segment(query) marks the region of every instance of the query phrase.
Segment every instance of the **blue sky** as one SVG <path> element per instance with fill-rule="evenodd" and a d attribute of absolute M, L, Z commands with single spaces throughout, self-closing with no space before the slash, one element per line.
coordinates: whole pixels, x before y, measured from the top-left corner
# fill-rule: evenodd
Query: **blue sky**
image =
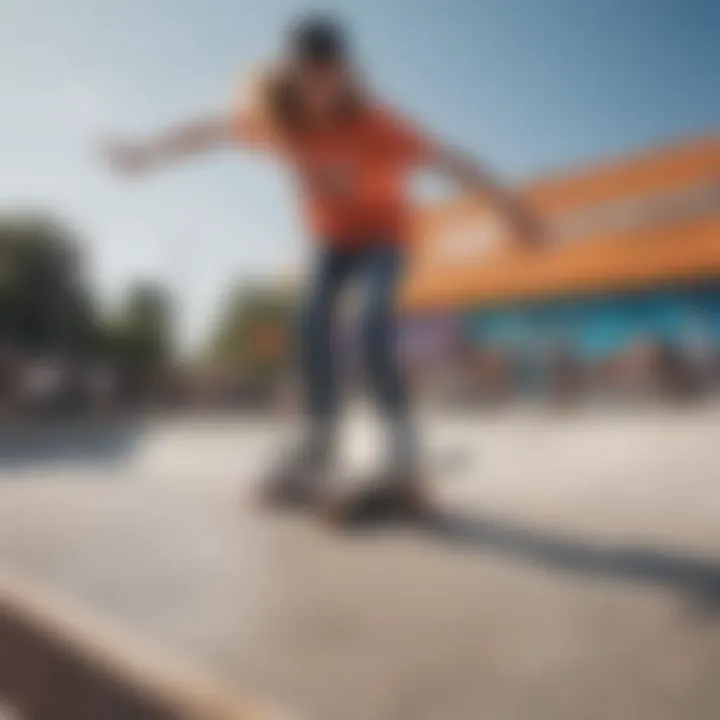
<path fill-rule="evenodd" d="M 269 160 L 232 153 L 205 158 L 142 182 L 124 183 L 109 176 L 93 157 L 93 142 L 107 134 L 143 134 L 174 120 L 228 107 L 239 88 L 244 70 L 275 52 L 286 21 L 308 8 L 335 9 L 350 25 L 374 85 L 428 128 L 488 160 L 508 178 L 519 178 L 720 127 L 720 3 L 715 0 L 337 0 L 320 6 L 289 0 L 1 0 L 0 11 L 0 204 L 4 207 L 44 207 L 60 213 L 78 229 L 88 246 L 92 271 L 104 296 L 111 300 L 133 276 L 161 276 L 182 295 L 185 338 L 200 338 L 221 292 L 235 277 L 286 271 L 302 261 L 304 243 L 289 178 Z"/>

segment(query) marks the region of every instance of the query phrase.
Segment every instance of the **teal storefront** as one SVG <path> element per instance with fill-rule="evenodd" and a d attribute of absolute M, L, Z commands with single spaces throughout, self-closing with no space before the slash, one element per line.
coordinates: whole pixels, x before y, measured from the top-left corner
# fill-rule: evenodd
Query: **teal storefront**
<path fill-rule="evenodd" d="M 629 293 L 556 300 L 533 304 L 517 304 L 462 312 L 461 321 L 464 335 L 474 343 L 504 351 L 522 354 L 535 354 L 562 345 L 585 361 L 597 361 L 617 355 L 639 342 L 650 341 L 680 348 L 701 344 L 711 345 L 720 350 L 720 281 L 710 284 L 649 290 Z"/>

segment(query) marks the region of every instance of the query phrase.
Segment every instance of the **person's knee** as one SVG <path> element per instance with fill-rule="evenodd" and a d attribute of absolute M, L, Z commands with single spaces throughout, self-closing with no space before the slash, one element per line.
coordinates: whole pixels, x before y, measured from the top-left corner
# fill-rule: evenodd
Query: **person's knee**
<path fill-rule="evenodd" d="M 367 377 L 376 392 L 381 396 L 388 395 L 388 387 L 396 385 L 395 377 L 397 373 L 395 365 L 395 352 L 393 326 L 393 318 L 390 306 L 385 303 L 381 303 L 376 300 L 368 304 L 363 320 L 364 356 Z"/>
<path fill-rule="evenodd" d="M 367 350 L 372 353 L 379 352 L 388 349 L 391 339 L 391 314 L 389 305 L 378 298 L 374 297 L 367 304 L 362 322 L 364 340 Z"/>
<path fill-rule="evenodd" d="M 323 292 L 318 292 L 310 295 L 306 300 L 301 308 L 298 325 L 302 343 L 314 343 L 320 341 L 322 335 L 326 332 L 330 322 L 330 302 Z"/>

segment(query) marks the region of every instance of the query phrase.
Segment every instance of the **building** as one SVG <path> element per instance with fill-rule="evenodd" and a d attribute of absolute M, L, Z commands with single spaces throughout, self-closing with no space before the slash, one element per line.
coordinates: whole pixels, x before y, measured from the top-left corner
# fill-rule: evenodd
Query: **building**
<path fill-rule="evenodd" d="M 524 197 L 556 232 L 556 243 L 540 253 L 527 252 L 513 245 L 504 226 L 474 198 L 462 198 L 421 209 L 417 219 L 412 267 L 402 298 L 403 310 L 416 327 L 437 322 L 440 317 L 454 317 L 465 342 L 498 353 L 542 356 L 557 348 L 588 364 L 623 356 L 642 347 L 664 348 L 695 357 L 716 357 L 720 346 L 720 135 L 715 134 L 531 182 L 520 189 Z"/>

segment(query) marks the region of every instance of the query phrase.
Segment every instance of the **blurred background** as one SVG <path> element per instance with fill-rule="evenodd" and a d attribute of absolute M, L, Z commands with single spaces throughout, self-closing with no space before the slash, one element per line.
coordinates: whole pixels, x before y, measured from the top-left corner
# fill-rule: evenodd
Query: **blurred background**
<path fill-rule="evenodd" d="M 415 207 L 407 276 L 401 291 L 399 353 L 415 390 L 437 516 L 426 524 L 348 538 L 284 516 L 241 513 L 239 499 L 264 473 L 297 409 L 294 319 L 310 260 L 291 181 L 272 160 L 231 151 L 207 156 L 135 182 L 115 178 L 102 163 L 97 150 L 105 137 L 142 138 L 173 122 L 228 109 L 237 103 L 247 71 L 277 53 L 286 24 L 312 5 L 295 0 L 0 0 L 0 704 L 36 720 L 190 716 L 166 709 L 189 696 L 164 680 L 163 713 L 149 710 L 150 672 L 137 653 L 111 664 L 126 629 L 106 644 L 102 664 L 83 656 L 86 614 L 96 613 L 241 688 L 273 698 L 317 720 L 562 720 L 716 720 L 720 715 L 720 454 L 717 450 L 720 415 L 720 2 L 716 0 L 325 0 L 350 27 L 372 86 L 422 126 L 484 160 L 519 191 L 551 228 L 552 245 L 536 253 L 519 252 L 485 206 L 428 176 L 413 180 Z M 354 471 L 382 447 L 383 427 L 365 413 L 356 316 L 361 294 L 349 292 L 338 321 L 336 340 L 352 409 L 342 450 Z M 80 604 L 68 621 L 55 599 L 57 592 Z"/>
<path fill-rule="evenodd" d="M 517 186 L 558 233 L 555 246 L 533 260 L 515 254 L 485 209 L 428 178 L 419 178 L 411 267 L 402 300 L 401 352 L 420 396 L 428 402 L 482 404 L 531 400 L 551 403 L 629 402 L 708 398 L 717 388 L 720 375 L 720 93 L 712 71 L 718 66 L 718 6 L 712 0 L 495 2 L 331 2 L 352 29 L 374 86 L 420 123 L 483 158 Z M 139 183 L 124 184 L 109 176 L 95 153 L 97 141 L 108 134 L 144 135 L 174 120 L 232 106 L 241 90 L 243 70 L 275 53 L 286 21 L 306 8 L 299 2 L 183 2 L 11 0 L 3 4 L 0 28 L 0 88 L 6 100 L 0 122 L 0 403 L 3 418 L 109 412 L 131 408 L 288 408 L 294 403 L 292 318 L 302 288 L 307 252 L 296 218 L 291 185 L 272 163 L 231 153 L 210 157 Z M 356 378 L 352 300 L 337 339 L 352 383 Z"/>

